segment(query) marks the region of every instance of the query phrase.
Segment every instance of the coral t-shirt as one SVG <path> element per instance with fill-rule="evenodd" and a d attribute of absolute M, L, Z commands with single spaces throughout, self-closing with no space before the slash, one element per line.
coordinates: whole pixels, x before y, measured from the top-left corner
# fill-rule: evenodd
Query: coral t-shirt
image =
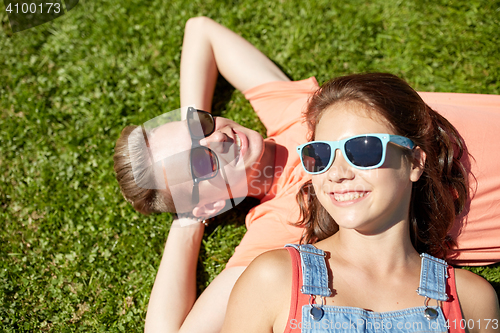
<path fill-rule="evenodd" d="M 448 262 L 461 265 L 485 265 L 500 261 L 500 141 L 497 136 L 500 132 L 500 95 L 469 94 L 455 93 L 438 93 L 424 92 L 419 94 L 428 105 L 447 119 L 454 126 L 465 141 L 467 151 L 473 157 L 469 159 L 470 166 L 465 165 L 473 174 L 469 178 L 471 190 L 471 199 L 467 202 L 466 215 L 456 219 L 452 232 L 452 237 L 457 240 L 458 248 L 452 252 Z M 468 162 L 464 156 L 464 164 Z"/>

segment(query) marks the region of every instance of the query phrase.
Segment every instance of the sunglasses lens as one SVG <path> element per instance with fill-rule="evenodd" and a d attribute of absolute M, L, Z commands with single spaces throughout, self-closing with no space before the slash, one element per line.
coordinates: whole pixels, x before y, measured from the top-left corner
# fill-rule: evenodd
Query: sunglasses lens
<path fill-rule="evenodd" d="M 197 178 L 201 180 L 205 179 L 209 179 L 213 177 L 217 174 L 218 164 L 216 158 L 212 152 L 208 148 L 204 147 L 197 147 L 192 149 L 191 154 L 191 164 L 193 175 L 193 177 Z"/>
<path fill-rule="evenodd" d="M 312 143 L 303 147 L 301 152 L 302 156 L 303 165 L 306 171 L 313 173 L 318 173 L 324 170 L 327 166 L 329 162 L 331 155 L 331 149 L 329 145 L 325 143 Z"/>
<path fill-rule="evenodd" d="M 194 111 L 188 119 L 188 125 L 192 135 L 195 138 L 202 138 L 207 136 L 211 134 L 214 130 L 214 122 L 213 118 L 209 113 L 200 111 Z"/>
<path fill-rule="evenodd" d="M 345 151 L 348 159 L 355 165 L 359 167 L 371 167 L 379 164 L 382 158 L 383 152 L 383 148 L 381 140 L 379 138 L 372 136 L 362 137 L 354 138 L 350 140 L 345 143 Z"/>

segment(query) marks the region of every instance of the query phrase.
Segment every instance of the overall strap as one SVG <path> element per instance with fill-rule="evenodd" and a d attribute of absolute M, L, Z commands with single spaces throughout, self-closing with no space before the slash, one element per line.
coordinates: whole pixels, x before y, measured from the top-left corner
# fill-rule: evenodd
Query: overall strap
<path fill-rule="evenodd" d="M 445 301 L 449 298 L 446 292 L 446 279 L 448 278 L 447 267 L 448 267 L 447 263 L 443 260 L 436 258 L 425 253 L 420 254 L 421 262 L 420 283 L 417 292 L 419 295 L 434 299 L 441 301 Z"/>
<path fill-rule="evenodd" d="M 331 295 L 331 291 L 328 285 L 328 272 L 326 266 L 324 251 L 317 248 L 310 244 L 304 244 L 300 245 L 292 244 L 288 244 L 284 247 L 293 247 L 299 251 L 301 260 L 302 276 L 302 285 L 301 289 L 302 294 L 313 295 L 324 297 Z"/>

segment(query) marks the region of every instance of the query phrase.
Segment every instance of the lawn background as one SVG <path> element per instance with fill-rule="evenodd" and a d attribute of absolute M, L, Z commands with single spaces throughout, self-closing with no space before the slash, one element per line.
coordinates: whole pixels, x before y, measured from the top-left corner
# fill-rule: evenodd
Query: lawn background
<path fill-rule="evenodd" d="M 239 1 L 124 1 L 103 1 L 81 1 L 71 12 L 49 23 L 12 35 L 4 5 L 0 4 L 0 216 L 3 226 L 0 231 L 0 319 L 3 332 L 137 332 L 142 331 L 148 300 L 171 220 L 170 214 L 145 217 L 134 212 L 121 196 L 112 169 L 113 146 L 122 128 L 129 124 L 139 124 L 179 106 L 179 63 L 184 24 L 190 16 L 209 16 L 245 37 L 273 60 L 295 81 L 315 75 L 320 83 L 334 76 L 355 72 L 386 71 L 404 77 L 416 90 L 500 94 L 500 0 L 443 1 L 439 0 L 309 1 L 284 0 L 280 1 L 243 0 Z M 244 214 L 255 202 L 247 200 L 236 209 L 218 218 L 216 225 L 208 228 L 203 241 L 198 282 L 200 291 L 220 272 L 245 231 Z M 220 79 L 214 111 L 264 133 L 264 129 L 241 94 Z M 500 290 L 500 266 L 474 268 Z"/>

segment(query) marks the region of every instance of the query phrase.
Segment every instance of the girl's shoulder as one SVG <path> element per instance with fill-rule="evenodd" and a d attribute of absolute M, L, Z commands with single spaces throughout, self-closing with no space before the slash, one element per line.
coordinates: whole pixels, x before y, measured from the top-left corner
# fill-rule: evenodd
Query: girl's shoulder
<path fill-rule="evenodd" d="M 465 320 L 473 319 L 474 321 L 487 323 L 493 321 L 497 322 L 497 330 L 500 326 L 499 319 L 500 314 L 499 309 L 498 298 L 495 290 L 489 282 L 480 276 L 464 269 L 455 269 L 455 278 L 457 294 L 463 314 Z M 472 332 L 475 330 L 469 330 Z"/>
<path fill-rule="evenodd" d="M 260 255 L 255 259 L 252 262 L 246 270 L 255 278 L 267 283 L 277 282 L 282 284 L 284 279 L 289 279 L 292 273 L 291 257 L 287 249 L 283 248 L 284 249 L 271 250 Z"/>
<path fill-rule="evenodd" d="M 254 295 L 258 293 L 269 295 L 268 301 L 271 303 L 274 301 L 278 302 L 283 295 L 289 293 L 292 277 L 292 271 L 290 255 L 286 249 L 279 249 L 266 252 L 260 255 L 251 262 L 239 279 L 237 283 L 237 289 L 240 287 L 245 290 Z"/>
<path fill-rule="evenodd" d="M 225 322 L 221 332 L 270 332 L 272 327 L 275 327 L 277 320 L 284 317 L 283 322 L 286 322 L 291 294 L 290 290 L 292 275 L 291 261 L 289 253 L 286 249 L 279 249 L 270 251 L 262 254 L 252 261 L 252 262 L 245 270 L 236 283 L 231 293 L 228 306 Z M 282 332 L 285 327 L 281 324 L 280 328 Z M 254 319 L 259 317 L 259 321 Z"/>

